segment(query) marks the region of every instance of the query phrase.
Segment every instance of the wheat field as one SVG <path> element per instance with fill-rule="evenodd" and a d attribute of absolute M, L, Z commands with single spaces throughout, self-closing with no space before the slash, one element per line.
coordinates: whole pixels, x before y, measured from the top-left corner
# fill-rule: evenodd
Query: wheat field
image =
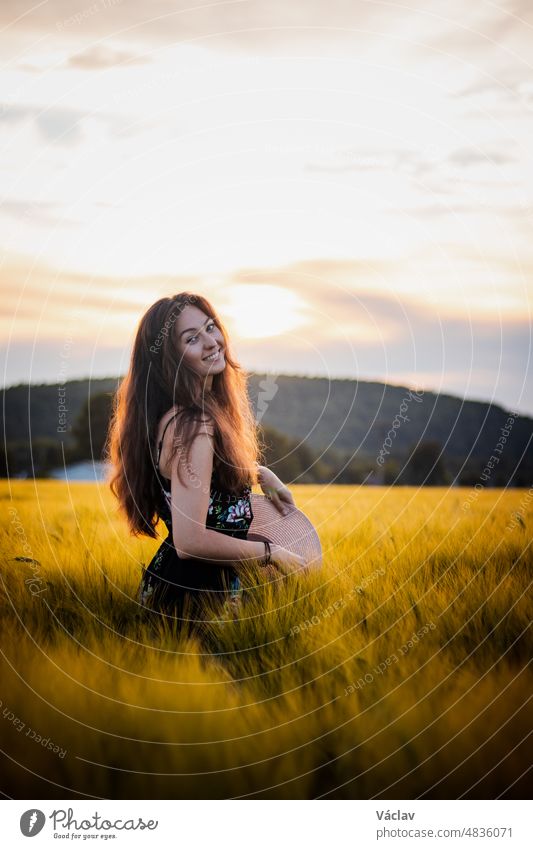
<path fill-rule="evenodd" d="M 140 609 L 135 598 L 142 569 L 158 546 L 157 540 L 131 538 L 106 485 L 40 481 L 2 482 L 1 681 L 2 793 L 11 798 L 247 798 L 306 799 L 523 798 L 529 775 L 532 677 L 530 666 L 532 491 L 294 486 L 295 503 L 313 520 L 322 541 L 325 562 L 320 572 L 270 582 L 251 566 L 244 577 L 246 601 L 236 621 L 210 621 L 201 640 Z"/>

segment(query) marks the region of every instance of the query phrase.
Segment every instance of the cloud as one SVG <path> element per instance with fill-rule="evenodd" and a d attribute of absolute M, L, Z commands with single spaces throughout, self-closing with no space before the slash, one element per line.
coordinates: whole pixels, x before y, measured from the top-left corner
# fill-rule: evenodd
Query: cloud
<path fill-rule="evenodd" d="M 80 124 L 85 115 L 83 112 L 71 109 L 51 108 L 42 109 L 36 106 L 21 106 L 4 104 L 0 106 L 0 123 L 11 124 L 19 124 L 29 121 L 34 122 L 42 138 L 48 142 L 53 142 L 70 145 L 79 142 L 82 136 Z"/>
<path fill-rule="evenodd" d="M 43 202 L 29 202 L 12 199 L 6 199 L 1 202 L 0 207 L 0 211 L 20 221 L 26 222 L 30 221 L 38 225 L 48 226 L 52 224 L 56 224 L 60 222 L 62 226 L 74 227 L 75 223 L 62 215 L 62 208 L 59 204 Z"/>
<path fill-rule="evenodd" d="M 70 67 L 86 70 L 101 70 L 111 68 L 145 64 L 151 61 L 149 57 L 139 55 L 124 51 L 112 49 L 103 45 L 98 45 L 71 56 L 65 64 Z"/>
<path fill-rule="evenodd" d="M 339 332 L 324 337 L 316 327 L 308 337 L 303 334 L 298 344 L 282 339 L 274 347 L 269 339 L 242 342 L 239 346 L 239 357 L 246 367 L 259 372 L 267 369 L 273 373 L 384 381 L 393 384 L 417 385 L 429 390 L 453 393 L 457 396 L 485 400 L 493 399 L 510 407 L 517 405 L 526 412 L 533 412 L 533 393 L 532 366 L 528 364 L 528 355 L 531 345 L 531 329 L 527 320 L 467 319 L 448 316 L 438 316 L 431 309 L 418 307 L 409 313 L 409 321 L 404 321 L 401 333 L 391 335 L 375 332 L 374 340 L 360 339 L 355 324 L 351 337 Z M 372 302 L 369 298 L 366 305 L 373 309 L 378 329 L 382 327 L 383 317 L 401 318 L 395 299 Z M 348 315 L 354 312 L 349 303 L 338 299 L 336 305 Z M 335 297 L 330 296 L 330 307 Z"/>
<path fill-rule="evenodd" d="M 444 18 L 441 3 L 434 0 L 412 0 L 408 7 L 372 3 L 365 0 L 330 0 L 326 3 L 322 0 L 268 0 L 222 0 L 213 4 L 200 0 L 190 0 L 184 8 L 179 8 L 170 0 L 153 0 L 148 4 L 143 0 L 56 0 L 52 3 L 32 3 L 28 0 L 4 0 L 0 6 L 0 24 L 12 31 L 26 33 L 33 41 L 35 33 L 91 42 L 108 38 L 152 45 L 161 44 L 193 43 L 212 50 L 283 55 L 299 50 L 352 56 L 358 47 L 364 56 L 369 44 L 383 45 L 383 38 L 390 34 L 397 44 L 411 40 L 417 47 L 448 53 L 490 54 L 498 46 L 509 43 L 517 30 L 525 29 L 527 20 L 531 20 L 531 5 L 528 0 L 521 0 L 500 8 L 489 5 L 467 7 L 458 0 L 449 0 Z"/>
<path fill-rule="evenodd" d="M 362 0 L 347 4 L 342 0 L 332 0 L 326 5 L 320 0 L 294 0 L 289 4 L 284 0 L 227 0 L 207 4 L 202 0 L 191 0 L 184 9 L 177 9 L 171 0 L 154 0 L 148 5 L 142 0 L 130 0 L 126 3 L 112 0 L 61 0 L 33 5 L 26 0 L 3 0 L 0 9 L 0 24 L 30 33 L 43 32 L 88 39 L 110 37 L 147 43 L 175 43 L 196 40 L 207 48 L 243 50 L 249 52 L 291 50 L 297 45 L 308 44 L 318 48 L 328 42 L 333 45 L 343 41 L 350 43 L 361 39 L 361 35 L 350 31 L 380 18 L 382 11 Z"/>
<path fill-rule="evenodd" d="M 0 106 L 0 124 L 19 124 L 31 118 L 33 118 L 38 110 L 30 107 L 7 104 L 3 102 Z"/>
<path fill-rule="evenodd" d="M 466 204 L 451 202 L 447 203 L 443 201 L 442 203 L 426 204 L 409 209 L 409 215 L 416 216 L 426 219 L 437 218 L 445 216 L 479 215 L 480 211 L 479 205 Z M 397 214 L 394 210 L 391 214 Z"/>
<path fill-rule="evenodd" d="M 70 145 L 75 144 L 81 140 L 82 135 L 80 127 L 80 122 L 84 116 L 82 113 L 77 113 L 67 109 L 49 109 L 38 114 L 35 119 L 37 125 L 43 137 L 47 141 Z"/>
<path fill-rule="evenodd" d="M 23 106 L 8 104 L 0 104 L 0 124 L 16 126 L 25 123 L 33 123 L 42 139 L 49 143 L 64 145 L 73 145 L 78 144 L 82 141 L 84 133 L 84 121 L 89 118 L 104 125 L 110 135 L 119 138 L 129 137 L 143 131 L 146 125 L 142 120 L 135 121 L 130 117 L 118 114 L 86 111 L 69 108 L 46 107 L 42 108 L 32 105 Z"/>
<path fill-rule="evenodd" d="M 310 172 L 340 173 L 357 172 L 368 173 L 374 171 L 389 171 L 395 173 L 401 171 L 417 178 L 440 170 L 443 166 L 448 165 L 464 168 L 477 165 L 490 165 L 501 166 L 518 162 L 517 158 L 493 146 L 485 151 L 476 144 L 471 147 L 458 148 L 440 159 L 426 155 L 423 150 L 393 149 L 381 149 L 355 148 L 343 149 L 333 152 L 334 161 L 318 163 L 312 162 L 305 164 L 304 170 Z M 502 138 L 501 146 L 506 148 L 510 143 Z"/>
<path fill-rule="evenodd" d="M 451 56 L 462 54 L 478 57 L 493 53 L 499 46 L 504 53 L 506 43 L 523 25 L 513 14 L 509 14 L 505 9 L 497 7 L 491 4 L 480 6 L 473 5 L 467 8 L 466 13 L 460 14 L 460 6 L 456 6 L 457 19 L 452 26 L 446 27 L 446 21 L 441 19 L 442 23 L 437 34 L 429 40 L 429 46 L 447 53 Z"/>
<path fill-rule="evenodd" d="M 518 83 L 520 78 L 517 74 L 517 69 L 514 67 L 511 69 L 496 71 L 494 76 L 482 76 L 453 93 L 453 97 L 462 98 L 475 97 L 488 94 L 500 97 L 518 96 Z"/>
<path fill-rule="evenodd" d="M 403 149 L 388 149 L 350 148 L 348 149 L 340 149 L 334 153 L 335 161 L 331 163 L 308 163 L 304 166 L 306 171 L 322 171 L 331 173 L 342 172 L 396 171 L 400 169 L 413 174 L 421 174 L 432 166 L 420 151 Z"/>
<path fill-rule="evenodd" d="M 100 310 L 104 312 L 139 315 L 144 306 L 148 306 L 151 301 L 168 294 L 203 287 L 203 282 L 198 276 L 188 275 L 135 277 L 127 280 L 111 276 L 83 274 L 58 270 L 38 262 L 30 269 L 26 260 L 18 259 L 7 259 L 0 269 L 0 290 L 3 294 L 3 318 L 13 313 L 13 309 L 17 301 L 24 307 L 26 315 L 36 320 L 41 316 L 44 296 L 48 302 L 47 312 L 53 313 L 60 325 L 66 315 L 85 310 Z"/>
<path fill-rule="evenodd" d="M 448 160 L 451 164 L 463 167 L 468 167 L 472 165 L 485 165 L 489 164 L 498 166 L 518 162 L 516 158 L 495 149 L 485 152 L 475 147 L 463 148 L 456 150 L 448 156 Z"/>
<path fill-rule="evenodd" d="M 337 335 L 341 332 L 348 336 L 352 333 L 365 348 L 375 348 L 376 344 L 389 344 L 391 340 L 401 338 L 405 340 L 410 334 L 413 327 L 422 326 L 435 323 L 435 316 L 429 308 L 413 298 L 384 293 L 376 293 L 364 288 L 358 287 L 355 278 L 350 287 L 339 288 L 327 283 L 319 287 L 315 287 L 309 299 L 309 311 L 311 316 L 315 318 L 318 335 L 321 322 L 324 339 Z"/>
<path fill-rule="evenodd" d="M 339 279 L 348 276 L 353 279 L 370 270 L 386 272 L 395 266 L 395 262 L 381 259 L 369 261 L 350 258 L 345 259 L 337 258 L 315 258 L 299 260 L 282 266 L 273 266 L 241 268 L 231 275 L 231 282 L 263 283 L 268 282 L 275 282 L 279 285 L 285 284 L 290 286 L 298 275 L 309 278 L 306 282 L 306 287 L 311 288 L 316 285 L 325 286 L 331 278 Z"/>

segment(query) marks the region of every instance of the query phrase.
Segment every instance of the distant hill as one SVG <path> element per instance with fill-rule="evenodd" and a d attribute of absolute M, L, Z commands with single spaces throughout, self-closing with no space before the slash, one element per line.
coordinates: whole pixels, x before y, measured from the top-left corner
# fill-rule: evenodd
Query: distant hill
<path fill-rule="evenodd" d="M 493 454 L 510 414 L 499 405 L 465 400 L 449 395 L 426 392 L 418 396 L 405 387 L 361 380 L 313 378 L 285 375 L 249 374 L 249 393 L 258 421 L 297 442 L 302 442 L 317 456 L 326 449 L 334 456 L 354 456 L 379 470 L 377 459 L 380 455 L 388 462 L 400 462 L 419 441 L 441 444 L 452 471 L 468 460 L 479 471 Z M 103 392 L 114 392 L 122 378 L 110 377 L 66 382 L 64 398 L 60 396 L 57 384 L 19 385 L 3 390 L 2 416 L 6 442 L 24 443 L 40 438 L 67 445 L 73 444 L 72 427 L 87 397 Z M 533 419 L 520 415 L 510 426 L 498 470 L 505 468 L 511 473 L 519 466 L 521 470 L 520 484 L 529 486 L 533 481 Z M 62 420 L 59 416 L 59 402 L 67 409 Z M 65 432 L 57 431 L 64 421 Z"/>
<path fill-rule="evenodd" d="M 6 441 L 26 441 L 37 438 L 48 438 L 58 441 L 72 441 L 72 427 L 85 401 L 92 395 L 106 391 L 115 392 L 122 378 L 113 378 L 89 379 L 68 381 L 65 385 L 65 399 L 60 395 L 58 384 L 20 384 L 2 390 L 3 400 L 1 415 Z M 63 420 L 59 414 L 60 403 L 67 407 L 66 418 L 67 433 L 58 432 L 58 426 L 63 426 Z"/>
<path fill-rule="evenodd" d="M 411 445 L 421 440 L 435 440 L 441 443 L 450 456 L 489 458 L 499 438 L 499 430 L 507 420 L 509 413 L 499 405 L 461 399 L 450 395 L 426 392 L 417 400 L 407 387 L 366 381 L 278 376 L 274 378 L 278 390 L 268 405 L 262 421 L 290 436 L 304 439 L 311 448 L 331 446 L 343 452 L 357 452 L 369 458 L 376 457 L 403 404 L 408 421 L 402 420 L 393 439 L 393 453 L 402 454 Z M 530 444 L 532 451 L 533 419 L 521 415 L 512 426 L 512 446 L 516 457 Z M 254 374 L 250 379 L 251 396 L 257 411 L 261 380 L 267 388 L 273 379 Z"/>

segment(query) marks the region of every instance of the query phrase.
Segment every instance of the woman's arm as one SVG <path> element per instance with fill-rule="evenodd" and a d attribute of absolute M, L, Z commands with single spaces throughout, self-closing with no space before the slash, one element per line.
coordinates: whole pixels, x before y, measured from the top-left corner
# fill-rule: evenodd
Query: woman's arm
<path fill-rule="evenodd" d="M 171 475 L 171 510 L 174 547 L 180 557 L 218 562 L 222 567 L 232 561 L 242 561 L 262 558 L 265 553 L 264 543 L 260 541 L 251 541 L 237 539 L 205 527 L 205 523 L 209 504 L 210 488 L 213 463 L 212 423 L 204 419 L 204 425 L 194 440 L 190 452 L 189 464 L 184 467 L 183 458 L 179 451 L 173 461 Z M 182 482 L 178 476 L 178 465 L 181 461 Z"/>
<path fill-rule="evenodd" d="M 179 557 L 201 560 L 206 560 L 226 567 L 231 563 L 236 561 L 243 562 L 260 559 L 265 556 L 265 544 L 261 541 L 251 541 L 234 538 L 217 531 L 205 528 L 203 533 L 196 535 L 190 542 L 185 544 L 181 541 L 179 548 L 174 540 L 175 547 Z"/>

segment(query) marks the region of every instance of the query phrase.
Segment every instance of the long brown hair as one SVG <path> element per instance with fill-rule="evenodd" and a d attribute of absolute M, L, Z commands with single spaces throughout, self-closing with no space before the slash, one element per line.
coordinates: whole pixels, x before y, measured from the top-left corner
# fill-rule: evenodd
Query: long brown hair
<path fill-rule="evenodd" d="M 155 443 L 159 420 L 174 404 L 180 408 L 180 413 L 169 427 L 185 450 L 184 461 L 188 467 L 191 444 L 201 425 L 201 420 L 210 417 L 214 423 L 214 461 L 221 487 L 233 493 L 241 492 L 246 485 L 257 483 L 257 463 L 262 451 L 259 441 L 259 433 L 248 395 L 246 375 L 231 353 L 227 333 L 210 302 L 202 296 L 184 292 L 175 296 L 160 299 L 149 308 L 140 321 L 135 338 L 128 372 L 122 381 L 115 397 L 107 443 L 107 456 L 113 467 L 108 483 L 126 517 L 130 530 L 134 535 L 145 534 L 156 539 L 161 493 L 155 470 Z M 203 391 L 203 378 L 193 371 L 179 355 L 175 341 L 174 324 L 187 304 L 194 304 L 215 322 L 224 338 L 226 367 L 219 373 L 213 374 L 210 394 Z M 171 461 L 179 449 L 174 440 Z"/>

